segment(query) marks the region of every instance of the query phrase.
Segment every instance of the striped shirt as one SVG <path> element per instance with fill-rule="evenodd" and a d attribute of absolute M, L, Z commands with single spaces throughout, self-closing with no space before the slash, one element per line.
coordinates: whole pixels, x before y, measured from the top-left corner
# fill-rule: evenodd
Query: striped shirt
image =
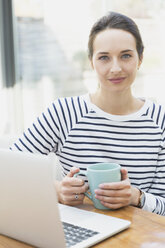
<path fill-rule="evenodd" d="M 143 209 L 152 212 L 165 216 L 165 123 L 165 111 L 161 106 L 146 99 L 143 106 L 138 112 L 128 115 L 119 116 L 106 113 L 90 102 L 89 94 L 80 96 L 56 99 L 35 121 L 22 135 L 11 148 L 13 150 L 28 151 L 34 153 L 38 153 L 47 154 L 53 151 L 59 158 L 60 164 L 62 168 L 63 177 L 69 172 L 72 166 L 78 167 L 82 170 L 86 170 L 89 165 L 100 162 L 114 162 L 119 164 L 128 170 L 128 174 L 132 185 L 144 191 L 146 198 Z"/>

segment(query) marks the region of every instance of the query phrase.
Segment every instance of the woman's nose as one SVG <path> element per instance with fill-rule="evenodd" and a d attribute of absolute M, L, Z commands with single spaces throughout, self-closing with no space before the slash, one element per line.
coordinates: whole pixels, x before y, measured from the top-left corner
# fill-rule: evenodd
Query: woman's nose
<path fill-rule="evenodd" d="M 111 66 L 110 70 L 112 74 L 113 73 L 117 73 L 121 71 L 121 67 L 118 61 L 117 60 L 113 60 Z"/>

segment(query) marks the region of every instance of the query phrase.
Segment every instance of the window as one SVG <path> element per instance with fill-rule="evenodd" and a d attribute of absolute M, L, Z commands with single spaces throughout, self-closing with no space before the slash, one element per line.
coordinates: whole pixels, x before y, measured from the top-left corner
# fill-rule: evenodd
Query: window
<path fill-rule="evenodd" d="M 119 0 L 115 1 L 111 0 L 85 0 L 81 1 L 73 0 L 13 0 L 14 27 L 16 67 L 17 80 L 14 87 L 9 89 L 2 88 L 0 95 L 4 94 L 4 98 L 1 98 L 1 105 L 4 104 L 5 108 L 6 118 L 4 118 L 3 132 L 20 132 L 29 125 L 34 118 L 53 100 L 59 97 L 83 94 L 88 91 L 92 91 L 97 86 L 97 82 L 87 57 L 87 45 L 90 29 L 94 22 L 108 11 L 117 11 L 125 14 L 133 18 L 138 25 L 143 39 L 145 48 L 144 55 L 144 59 L 134 86 L 134 95 L 148 97 L 165 105 L 165 99 L 163 90 L 163 86 L 165 75 L 164 69 L 165 65 L 165 54 L 164 50 L 165 38 L 164 29 L 163 25 L 165 21 L 165 0 L 140 0 L 136 1 L 132 0 Z M 7 100 L 4 93 L 8 90 Z"/>

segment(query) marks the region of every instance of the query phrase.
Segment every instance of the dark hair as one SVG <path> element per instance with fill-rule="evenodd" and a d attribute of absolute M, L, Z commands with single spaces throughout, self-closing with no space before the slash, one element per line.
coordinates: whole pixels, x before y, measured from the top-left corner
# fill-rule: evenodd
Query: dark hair
<path fill-rule="evenodd" d="M 110 12 L 105 16 L 104 16 L 97 21 L 93 26 L 90 32 L 88 44 L 88 55 L 90 60 L 92 59 L 93 53 L 93 45 L 95 38 L 97 35 L 97 34 L 106 29 L 111 29 L 109 28 L 116 29 L 120 29 L 128 32 L 132 34 L 134 37 L 136 41 L 136 48 L 138 53 L 139 59 L 142 59 L 142 56 L 144 48 L 142 40 L 138 27 L 134 21 L 130 18 L 122 14 L 115 12 Z"/>

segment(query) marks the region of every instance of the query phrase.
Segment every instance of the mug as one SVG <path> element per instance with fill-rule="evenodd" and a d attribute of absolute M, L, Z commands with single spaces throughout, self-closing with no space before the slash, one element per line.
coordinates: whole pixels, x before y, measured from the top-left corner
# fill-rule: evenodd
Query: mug
<path fill-rule="evenodd" d="M 93 201 L 95 208 L 100 209 L 109 209 L 101 204 L 100 200 L 96 199 L 95 196 L 95 189 L 98 189 L 100 184 L 105 183 L 117 182 L 121 181 L 121 174 L 120 169 L 121 171 L 121 167 L 119 164 L 115 163 L 111 163 L 105 162 L 107 163 L 100 163 L 94 164 L 88 167 L 86 171 L 81 171 L 81 170 L 73 176 L 77 177 L 80 174 L 86 176 L 88 180 L 89 186 L 89 191 L 84 193 L 87 197 Z"/>

